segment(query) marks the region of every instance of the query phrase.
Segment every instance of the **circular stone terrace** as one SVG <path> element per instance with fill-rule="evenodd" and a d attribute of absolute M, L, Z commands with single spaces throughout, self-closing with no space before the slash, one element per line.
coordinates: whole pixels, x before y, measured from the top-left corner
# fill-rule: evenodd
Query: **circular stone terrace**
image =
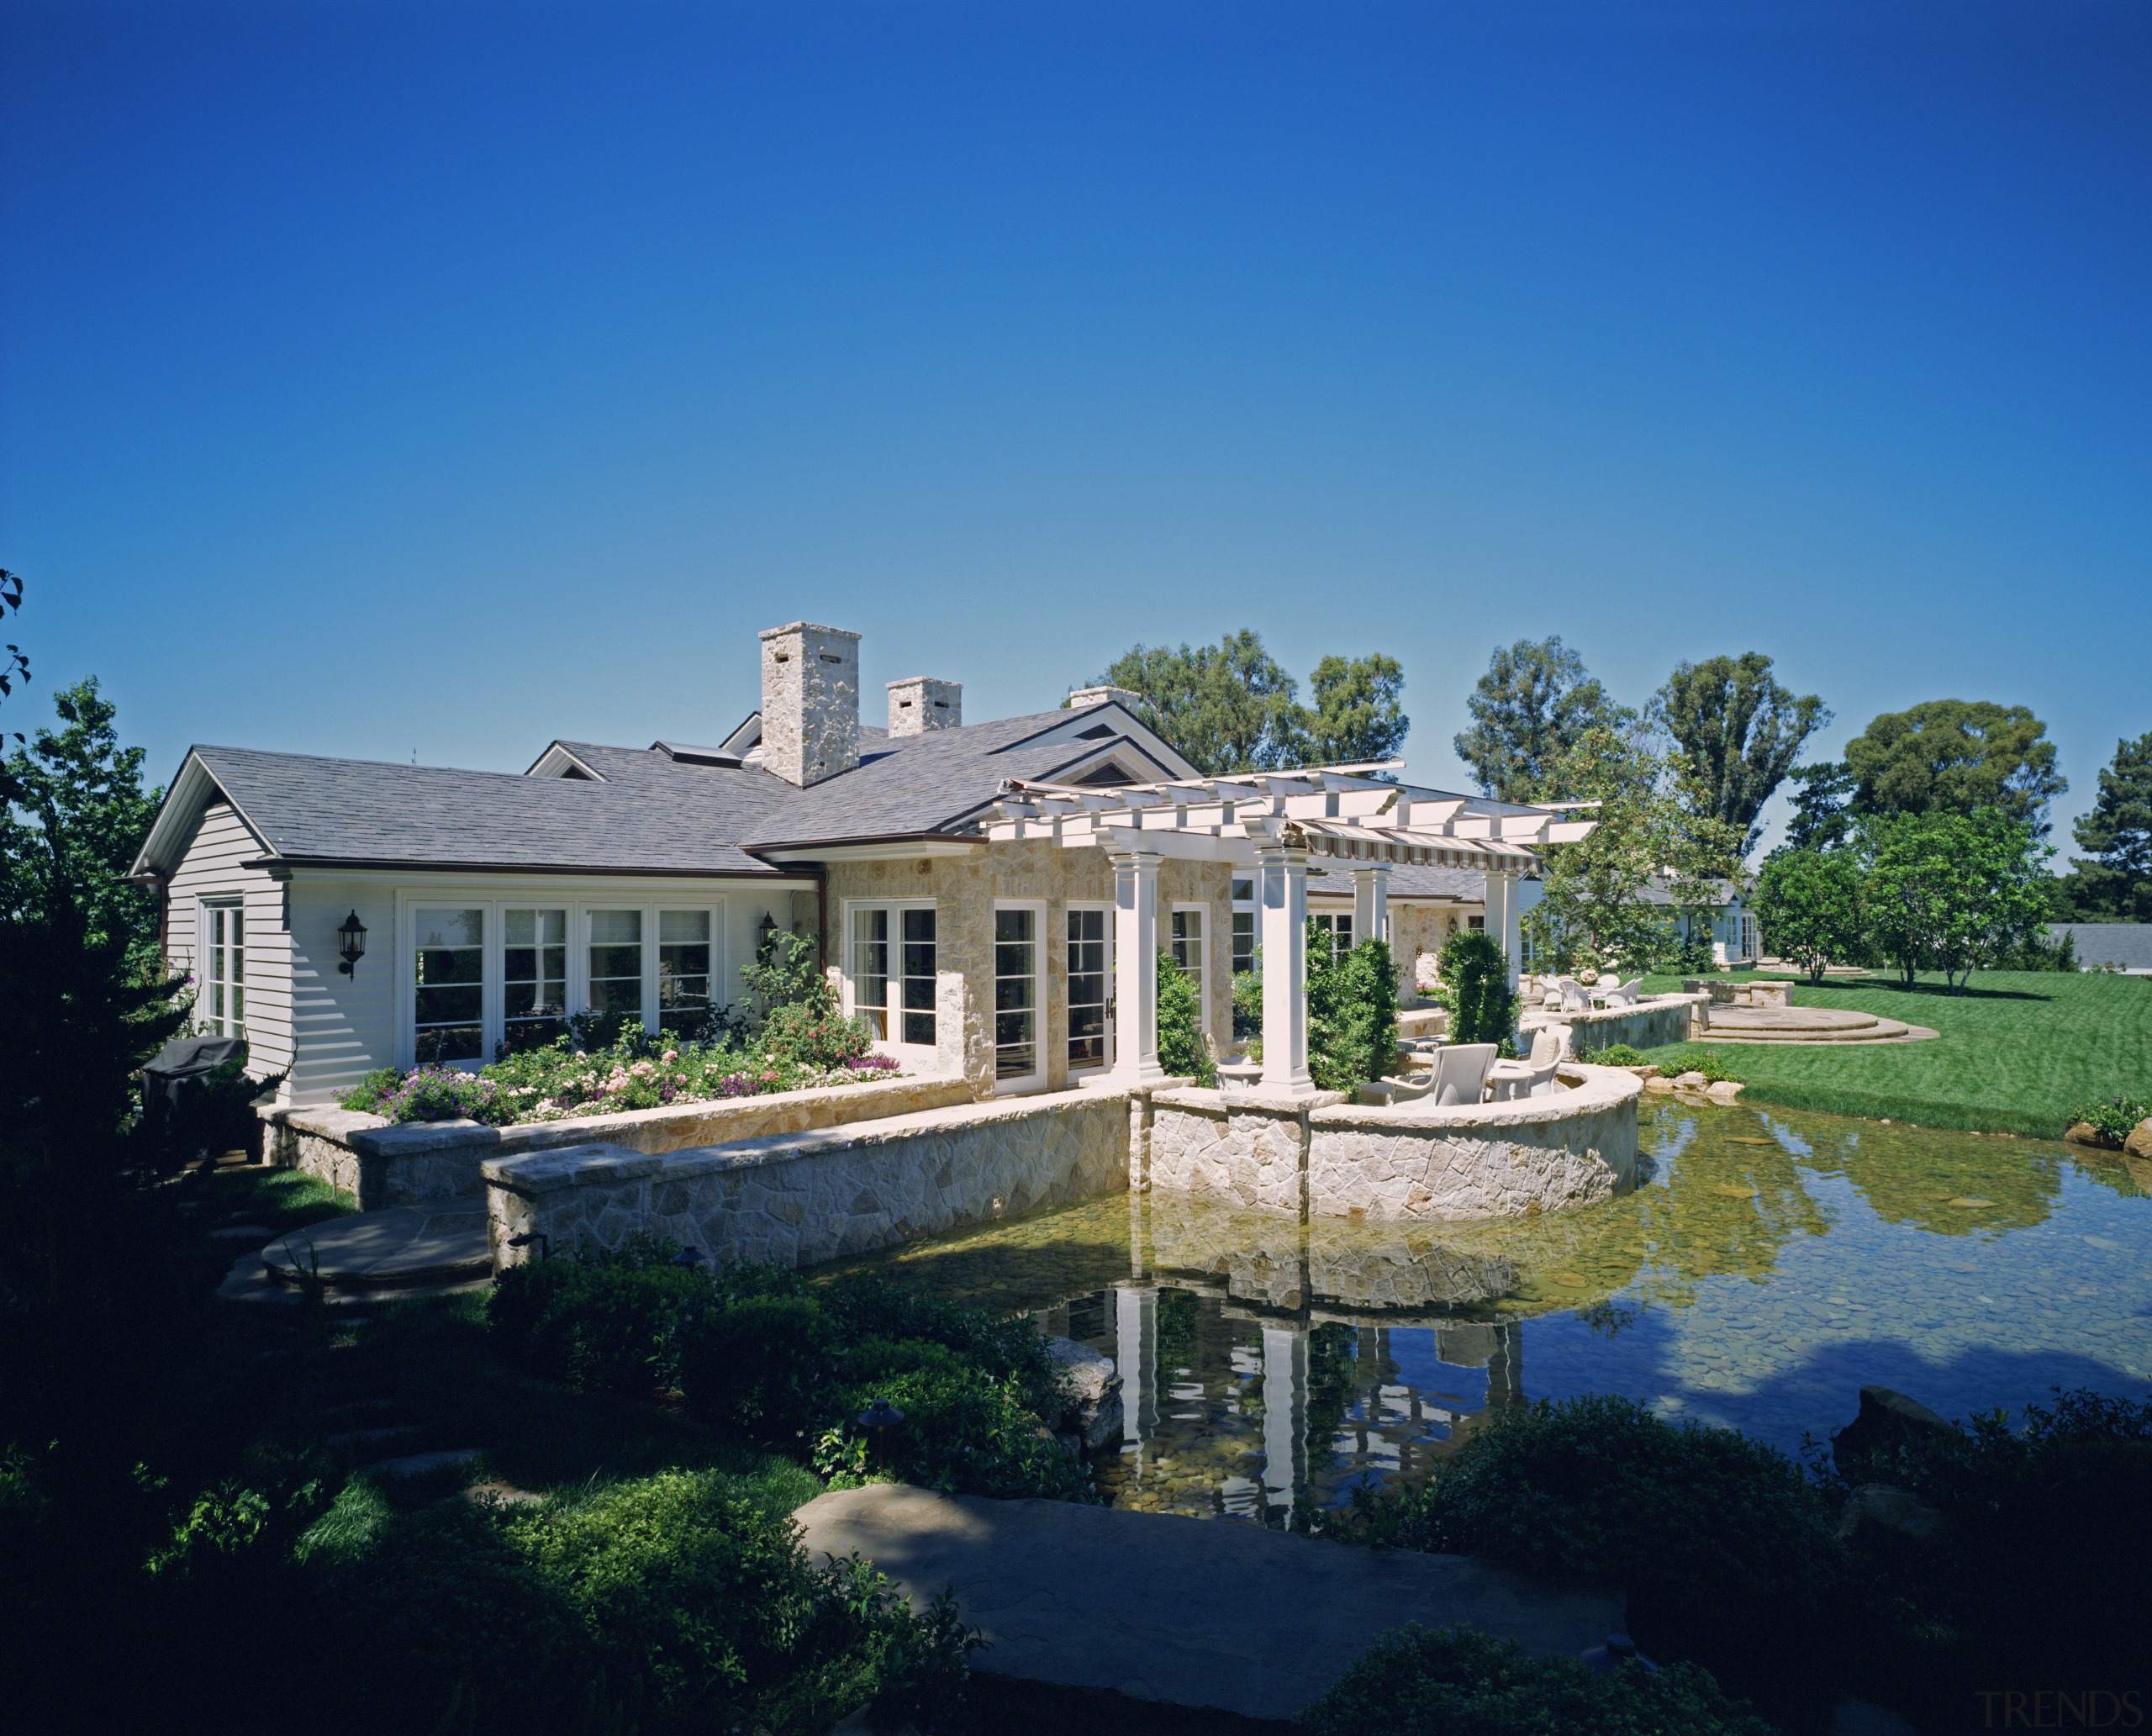
<path fill-rule="evenodd" d="M 1838 1009 L 1786 1006 L 1713 1005 L 1701 1041 L 1754 1043 L 1850 1044 L 1917 1042 L 1937 1037 L 1938 1031 L 1862 1012 Z"/>

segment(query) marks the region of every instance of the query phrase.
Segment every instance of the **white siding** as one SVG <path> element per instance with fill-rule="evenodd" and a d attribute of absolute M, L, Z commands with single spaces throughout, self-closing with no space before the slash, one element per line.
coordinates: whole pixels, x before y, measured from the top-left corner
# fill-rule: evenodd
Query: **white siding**
<path fill-rule="evenodd" d="M 290 939 L 284 931 L 284 887 L 265 872 L 244 868 L 241 863 L 264 854 L 261 846 L 228 804 L 217 802 L 207 806 L 169 885 L 166 955 L 169 968 L 199 977 L 198 955 L 201 900 L 239 896 L 245 910 L 245 1021 L 251 1073 L 261 1077 L 288 1067 L 292 1053 Z"/>

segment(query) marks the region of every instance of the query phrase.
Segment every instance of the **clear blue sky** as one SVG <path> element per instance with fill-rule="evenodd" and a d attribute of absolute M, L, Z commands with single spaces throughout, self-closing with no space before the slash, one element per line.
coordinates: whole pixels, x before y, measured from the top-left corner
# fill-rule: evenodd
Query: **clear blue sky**
<path fill-rule="evenodd" d="M 1037 3 L 168 4 L 0 4 L 0 563 L 27 576 L 34 689 L 0 713 L 25 728 L 57 682 L 96 671 L 161 780 L 191 740 L 520 770 L 551 737 L 712 739 L 755 704 L 755 630 L 802 616 L 862 631 L 868 685 L 917 673 L 962 679 L 973 719 L 1045 708 L 1128 646 L 1254 627 L 1299 675 L 1324 653 L 1388 650 L 1407 667 L 1415 776 L 1453 784 L 1464 695 L 1496 642 L 1560 632 L 1622 698 L 1641 702 L 1677 659 L 1759 648 L 1836 710 L 1828 752 L 1880 711 L 1940 696 L 2028 703 L 2051 726 L 2068 779 L 2059 842 L 2119 736 L 2151 729 L 2152 9 L 2139 4 L 1575 5 Z"/>

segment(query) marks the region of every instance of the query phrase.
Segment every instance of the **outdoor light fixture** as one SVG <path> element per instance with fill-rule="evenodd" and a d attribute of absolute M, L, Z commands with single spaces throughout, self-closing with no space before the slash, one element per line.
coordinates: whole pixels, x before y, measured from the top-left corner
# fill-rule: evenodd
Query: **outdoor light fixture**
<path fill-rule="evenodd" d="M 550 1259 L 550 1237 L 543 1232 L 527 1232 L 509 1237 L 507 1245 L 511 1248 L 524 1248 L 535 1245 L 539 1248 L 541 1259 Z"/>
<path fill-rule="evenodd" d="M 336 931 L 340 937 L 340 970 L 344 974 L 355 977 L 356 965 L 366 951 L 365 942 L 367 931 L 353 910 Z"/>
<path fill-rule="evenodd" d="M 882 1397 L 877 1397 L 868 1409 L 859 1415 L 857 1421 L 872 1436 L 878 1438 L 883 1432 L 902 1422 L 905 1413 Z"/>
<path fill-rule="evenodd" d="M 757 926 L 758 942 L 766 946 L 777 925 L 771 915 L 766 910 Z"/>

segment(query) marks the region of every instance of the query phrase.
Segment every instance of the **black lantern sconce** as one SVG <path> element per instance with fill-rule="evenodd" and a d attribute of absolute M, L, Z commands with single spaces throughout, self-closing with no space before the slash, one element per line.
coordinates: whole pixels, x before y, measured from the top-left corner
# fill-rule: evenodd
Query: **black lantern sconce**
<path fill-rule="evenodd" d="M 771 915 L 766 910 L 757 926 L 757 959 L 767 958 L 777 925 Z"/>
<path fill-rule="evenodd" d="M 337 931 L 339 936 L 340 971 L 348 976 L 355 976 L 356 963 L 365 955 L 367 931 L 354 909 Z"/>

